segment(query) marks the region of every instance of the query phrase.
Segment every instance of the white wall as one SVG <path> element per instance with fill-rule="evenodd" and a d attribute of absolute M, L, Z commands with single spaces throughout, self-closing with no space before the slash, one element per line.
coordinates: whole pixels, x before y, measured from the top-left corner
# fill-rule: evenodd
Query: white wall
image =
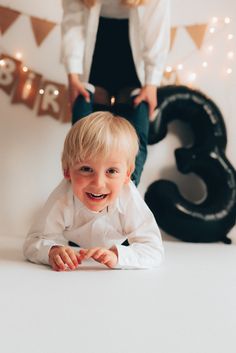
<path fill-rule="evenodd" d="M 11 105 L 10 97 L 0 90 L 0 145 L 1 167 L 0 195 L 1 199 L 0 210 L 0 235 L 19 236 L 24 236 L 34 215 L 52 189 L 61 178 L 60 157 L 63 141 L 71 124 L 62 124 L 50 117 L 37 117 L 36 111 L 19 104 Z M 234 48 L 236 37 L 236 5 L 235 0 L 200 0 L 194 3 L 187 0 L 172 0 L 172 24 L 178 26 L 208 22 L 212 16 L 224 17 L 229 15 L 232 22 L 228 28 L 224 27 L 222 31 L 213 37 L 206 35 L 206 43 L 210 43 L 212 37 L 215 50 L 208 58 L 210 67 L 205 74 L 201 68 L 201 62 L 206 59 L 206 50 L 197 51 L 190 38 L 182 28 L 178 31 L 174 47 L 168 59 L 168 64 L 173 65 L 183 61 L 186 69 L 182 75 L 183 81 L 188 71 L 199 71 L 195 85 L 212 98 L 222 111 L 228 132 L 227 157 L 236 168 L 236 140 L 234 134 L 236 123 L 234 116 L 234 111 L 236 99 L 236 74 L 235 61 L 232 62 L 234 69 L 233 74 L 227 77 L 224 73 L 224 66 L 227 61 L 226 55 L 228 50 L 229 43 L 224 39 L 228 29 L 234 33 Z M 40 47 L 36 46 L 30 25 L 28 16 L 21 15 L 1 39 L 1 51 L 12 56 L 19 50 L 23 53 L 23 60 L 24 64 L 37 72 L 42 73 L 45 78 L 60 83 L 66 83 L 66 78 L 63 66 L 59 63 L 60 33 L 59 26 L 56 26 Z M 143 193 L 151 181 L 159 178 L 165 168 L 174 168 L 175 163 L 173 152 L 176 147 L 180 145 L 180 139 L 171 132 L 167 138 L 158 144 L 149 148 L 149 154 L 139 190 Z M 62 15 L 60 0 L 41 1 L 31 0 L 0 0 L 0 5 L 7 6 L 26 14 L 59 23 Z M 184 184 L 191 179 L 187 176 L 181 176 Z M 188 192 L 181 186 L 183 192 Z"/>

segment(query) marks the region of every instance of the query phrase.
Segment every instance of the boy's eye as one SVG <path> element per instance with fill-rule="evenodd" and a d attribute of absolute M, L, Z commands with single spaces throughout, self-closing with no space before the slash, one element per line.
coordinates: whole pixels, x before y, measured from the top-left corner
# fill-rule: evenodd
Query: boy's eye
<path fill-rule="evenodd" d="M 111 175 L 115 175 L 119 173 L 118 169 L 114 168 L 109 168 L 107 171 L 108 174 Z"/>
<path fill-rule="evenodd" d="M 84 166 L 80 167 L 79 171 L 83 173 L 90 173 L 94 170 L 90 167 L 88 166 Z"/>

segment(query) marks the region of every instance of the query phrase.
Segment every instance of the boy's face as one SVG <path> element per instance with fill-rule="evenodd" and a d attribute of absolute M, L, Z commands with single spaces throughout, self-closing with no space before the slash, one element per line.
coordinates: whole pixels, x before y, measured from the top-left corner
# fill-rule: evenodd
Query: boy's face
<path fill-rule="evenodd" d="M 85 161 L 77 164 L 70 168 L 64 176 L 71 181 L 71 183 L 74 195 L 89 209 L 97 212 L 101 211 L 114 202 L 114 201 L 118 196 L 124 184 L 129 183 L 131 171 L 128 169 L 124 151 L 122 152 L 115 151 L 110 154 L 108 158 L 99 157 L 95 159 Z"/>

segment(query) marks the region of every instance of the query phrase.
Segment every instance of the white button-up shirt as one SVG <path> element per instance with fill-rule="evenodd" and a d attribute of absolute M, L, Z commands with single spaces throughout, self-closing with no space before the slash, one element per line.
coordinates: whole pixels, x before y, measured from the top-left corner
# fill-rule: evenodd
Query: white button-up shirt
<path fill-rule="evenodd" d="M 38 263 L 49 264 L 49 252 L 52 246 L 59 245 L 68 245 L 68 241 L 71 241 L 83 248 L 102 247 L 109 248 L 116 245 L 118 253 L 118 259 L 117 268 L 150 268 L 159 266 L 162 260 L 164 252 L 160 232 L 153 215 L 136 188 L 132 182 L 124 186 L 116 202 L 101 212 L 95 213 L 86 208 L 73 194 L 70 182 L 64 179 L 50 196 L 36 221 L 31 228 L 24 244 L 24 254 L 26 258 L 33 262 Z M 130 246 L 121 245 L 127 238 Z"/>
<path fill-rule="evenodd" d="M 169 0 L 149 0 L 145 5 L 128 8 L 119 4 L 117 0 L 98 0 L 94 6 L 88 8 L 79 0 L 62 0 L 63 7 L 62 32 L 62 60 L 68 73 L 78 73 L 81 77 L 81 81 L 88 82 L 92 61 L 99 21 L 101 14 L 106 17 L 119 18 L 129 18 L 129 35 L 131 48 L 137 74 L 142 86 L 149 84 L 158 85 L 160 84 L 169 48 L 170 38 L 170 21 Z"/>

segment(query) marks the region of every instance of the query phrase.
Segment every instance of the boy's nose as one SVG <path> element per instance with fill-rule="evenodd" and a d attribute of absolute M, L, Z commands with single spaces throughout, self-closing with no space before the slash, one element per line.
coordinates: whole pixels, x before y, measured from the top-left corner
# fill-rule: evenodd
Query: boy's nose
<path fill-rule="evenodd" d="M 105 186 L 105 176 L 102 174 L 96 174 L 93 179 L 92 184 L 98 188 L 100 188 L 100 189 Z"/>

